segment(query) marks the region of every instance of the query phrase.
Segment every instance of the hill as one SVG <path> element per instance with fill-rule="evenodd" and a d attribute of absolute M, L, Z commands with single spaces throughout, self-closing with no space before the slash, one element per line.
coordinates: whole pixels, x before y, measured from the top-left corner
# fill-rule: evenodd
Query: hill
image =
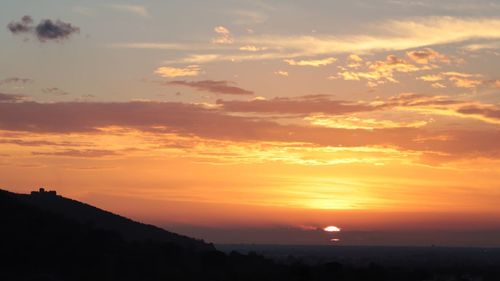
<path fill-rule="evenodd" d="M 355 281 L 359 280 L 398 281 L 448 280 L 453 281 L 476 280 L 493 281 L 500 280 L 500 272 L 497 259 L 485 258 L 479 263 L 473 263 L 469 256 L 455 258 L 450 256 L 434 258 L 425 255 L 395 264 L 344 249 L 347 253 L 334 255 L 325 259 L 324 255 L 315 260 L 287 255 L 273 261 L 253 252 L 242 254 L 233 251 L 226 254 L 217 250 L 210 244 L 125 218 L 80 202 L 59 196 L 53 192 L 34 192 L 29 195 L 0 190 L 0 280 L 17 281 L 83 281 L 92 280 L 121 281 L 184 280 L 251 281 L 255 280 L 320 281 L 334 280 Z M 341 257 L 351 253 L 359 262 L 347 262 Z"/>
<path fill-rule="evenodd" d="M 52 192 L 35 192 L 30 195 L 12 193 L 0 189 L 0 280 L 121 280 L 270 280 L 275 274 L 271 272 L 279 269 L 271 261 L 256 255 L 242 255 L 235 253 L 228 256 L 218 251 L 210 244 L 163 230 L 154 226 L 142 224 L 74 200 L 61 197 Z"/>
<path fill-rule="evenodd" d="M 9 196 L 14 199 L 17 199 L 21 203 L 39 208 L 43 210 L 58 214 L 66 218 L 71 219 L 83 224 L 99 229 L 117 232 L 122 238 L 128 241 L 143 240 L 150 240 L 174 243 L 186 249 L 198 251 L 215 250 L 212 244 L 208 244 L 202 241 L 167 231 L 158 227 L 138 222 L 75 200 L 70 199 L 57 195 L 55 191 L 46 191 L 42 188 L 38 191 L 34 191 L 29 194 L 19 194 L 3 191 L 4 195 Z"/>

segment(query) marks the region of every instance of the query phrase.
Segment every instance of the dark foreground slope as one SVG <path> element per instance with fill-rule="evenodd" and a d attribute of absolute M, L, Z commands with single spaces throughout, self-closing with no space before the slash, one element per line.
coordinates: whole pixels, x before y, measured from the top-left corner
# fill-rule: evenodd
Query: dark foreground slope
<path fill-rule="evenodd" d="M 132 221 L 75 201 L 59 197 L 43 197 L 53 195 L 22 195 L 0 190 L 0 280 L 271 280 L 278 275 L 277 268 L 271 261 L 255 255 L 242 255 L 234 254 L 229 257 L 200 241 L 168 232 L 155 227 L 136 223 Z"/>
<path fill-rule="evenodd" d="M 361 264 L 347 264 L 333 258 L 327 262 L 318 264 L 305 263 L 298 258 L 288 257 L 285 263 L 276 262 L 253 253 L 241 254 L 234 252 L 227 254 L 217 251 L 210 245 L 200 241 L 168 232 L 155 227 L 137 223 L 79 202 L 52 195 L 22 195 L 0 190 L 0 280 L 69 280 L 73 281 L 84 280 L 218 280 L 222 281 L 271 280 L 279 281 L 322 280 L 381 280 L 396 281 L 445 280 L 456 281 L 473 280 L 500 281 L 500 270 L 496 264 L 451 263 L 446 261 L 422 265 L 417 265 L 412 263 L 395 265 L 377 263 L 366 261 Z"/>
<path fill-rule="evenodd" d="M 10 196 L 14 197 L 27 204 L 54 213 L 59 214 L 67 218 L 92 227 L 97 229 L 113 231 L 118 233 L 122 238 L 128 241 L 141 240 L 152 240 L 160 242 L 169 242 L 174 243 L 186 249 L 200 251 L 215 250 L 212 244 L 208 244 L 202 241 L 170 232 L 152 225 L 145 224 L 111 213 L 81 202 L 63 197 L 50 192 L 32 192 L 31 195 L 10 193 Z"/>

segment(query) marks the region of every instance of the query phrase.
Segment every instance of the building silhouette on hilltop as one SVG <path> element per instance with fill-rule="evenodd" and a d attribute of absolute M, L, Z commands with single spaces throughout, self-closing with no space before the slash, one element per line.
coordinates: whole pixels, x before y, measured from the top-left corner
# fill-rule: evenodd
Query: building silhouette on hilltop
<path fill-rule="evenodd" d="M 53 190 L 44 190 L 46 189 L 42 187 L 37 191 L 31 191 L 31 195 L 38 196 L 57 196 L 57 192 Z"/>

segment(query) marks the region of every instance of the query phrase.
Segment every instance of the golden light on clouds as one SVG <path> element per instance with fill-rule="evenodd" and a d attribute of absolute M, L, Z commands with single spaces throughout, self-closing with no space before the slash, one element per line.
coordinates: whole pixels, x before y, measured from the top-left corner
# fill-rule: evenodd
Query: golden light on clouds
<path fill-rule="evenodd" d="M 212 43 L 217 44 L 232 44 L 234 41 L 234 39 L 231 33 L 226 27 L 222 26 L 218 26 L 214 28 L 214 30 L 218 35 L 219 36 L 213 39 L 212 38 Z"/>
<path fill-rule="evenodd" d="M 171 67 L 165 66 L 157 68 L 154 73 L 162 77 L 171 78 L 180 77 L 197 76 L 202 72 L 201 67 L 197 65 L 190 65 L 188 66 L 183 68 Z"/>
<path fill-rule="evenodd" d="M 288 64 L 294 66 L 309 66 L 316 67 L 325 66 L 333 63 L 338 60 L 337 59 L 332 57 L 328 57 L 328 58 L 321 59 L 301 60 L 295 61 L 297 60 L 291 59 L 283 60 Z"/>

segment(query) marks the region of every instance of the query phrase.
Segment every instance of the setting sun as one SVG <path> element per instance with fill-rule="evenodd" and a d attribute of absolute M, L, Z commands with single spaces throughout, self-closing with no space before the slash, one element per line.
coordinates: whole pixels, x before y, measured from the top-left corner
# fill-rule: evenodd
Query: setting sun
<path fill-rule="evenodd" d="M 329 232 L 340 232 L 341 230 L 341 229 L 335 226 L 328 226 L 324 228 L 324 231 Z"/>

